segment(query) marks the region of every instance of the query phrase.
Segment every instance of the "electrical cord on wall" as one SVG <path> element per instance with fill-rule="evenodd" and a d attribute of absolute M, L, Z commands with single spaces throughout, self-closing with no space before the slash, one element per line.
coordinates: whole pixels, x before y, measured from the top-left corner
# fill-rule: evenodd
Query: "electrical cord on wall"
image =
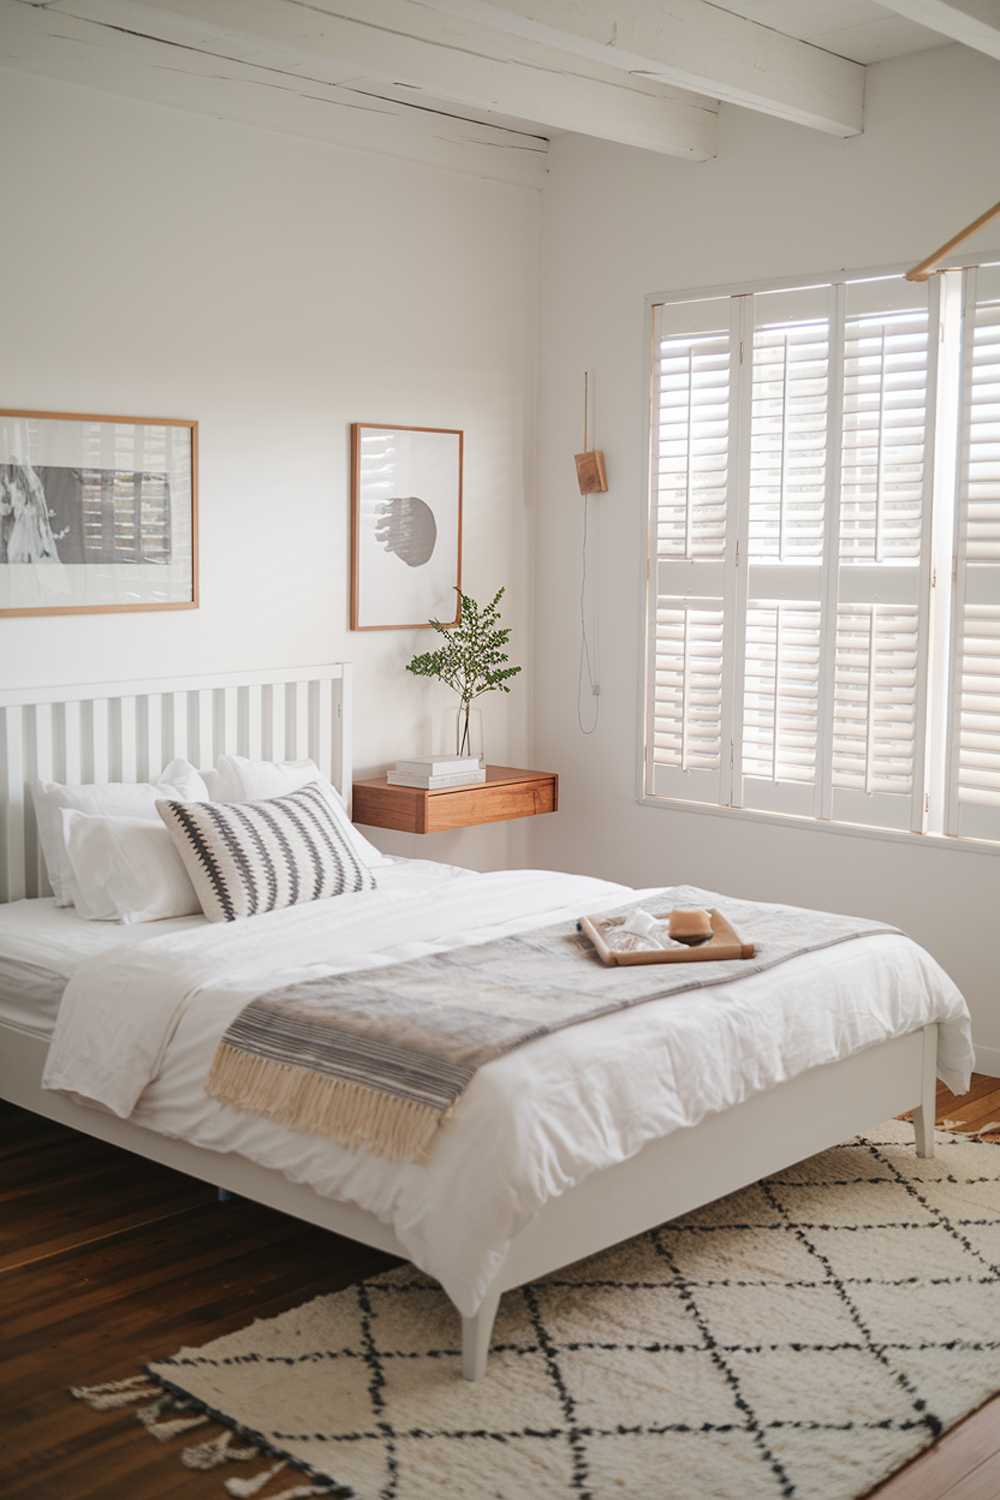
<path fill-rule="evenodd" d="M 590 496 L 585 494 L 581 567 L 580 604 L 580 628 L 581 636 L 578 662 L 577 699 L 576 703 L 578 727 L 582 735 L 588 736 L 596 732 L 600 719 L 600 688 L 594 674 L 592 653 L 587 631 L 586 612 L 586 598 Z M 589 727 L 585 726 L 581 698 L 585 674 L 595 705 L 593 722 Z"/>

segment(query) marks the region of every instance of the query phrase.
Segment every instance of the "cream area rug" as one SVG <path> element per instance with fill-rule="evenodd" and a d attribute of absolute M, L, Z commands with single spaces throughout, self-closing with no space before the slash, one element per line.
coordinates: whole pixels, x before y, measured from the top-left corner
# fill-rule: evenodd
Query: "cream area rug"
<path fill-rule="evenodd" d="M 863 1495 L 1000 1388 L 1000 1154 L 995 1147 L 939 1130 L 937 1159 L 916 1159 L 911 1125 L 891 1121 L 874 1132 L 502 1298 L 486 1378 L 474 1385 L 461 1379 L 458 1317 L 436 1285 L 407 1266 L 204 1345 L 148 1364 L 146 1376 L 76 1393 L 101 1407 L 153 1397 L 141 1415 L 155 1435 L 168 1437 L 197 1425 L 181 1458 L 192 1467 L 214 1467 L 236 1497 L 352 1493 L 362 1500 L 531 1500 L 557 1496 L 741 1500 L 845 1500 Z"/>

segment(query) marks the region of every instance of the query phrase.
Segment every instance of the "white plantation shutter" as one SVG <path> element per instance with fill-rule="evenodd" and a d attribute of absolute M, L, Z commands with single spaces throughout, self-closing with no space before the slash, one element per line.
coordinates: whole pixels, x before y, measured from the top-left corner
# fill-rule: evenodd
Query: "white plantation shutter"
<path fill-rule="evenodd" d="M 850 316 L 845 331 L 843 440 L 840 555 L 842 563 L 884 562 L 899 559 L 916 560 L 921 553 L 928 379 L 928 315 L 926 307 Z M 865 287 L 869 297 L 882 301 L 883 283 Z"/>
<path fill-rule="evenodd" d="M 819 560 L 823 549 L 829 347 L 829 325 L 826 316 L 798 321 L 785 310 L 785 321 L 768 321 L 754 329 L 753 346 L 749 518 L 749 559 L 756 562 Z M 773 319 L 778 309 L 767 307 L 763 316 Z M 757 298 L 758 303 L 779 300 Z"/>
<path fill-rule="evenodd" d="M 656 535 L 658 556 L 680 559 L 720 560 L 725 549 L 731 340 L 728 326 L 723 331 L 695 337 L 680 335 L 661 339 L 658 360 L 656 458 Z M 728 317 L 728 308 L 724 302 L 719 309 Z"/>
<path fill-rule="evenodd" d="M 836 820 L 919 831 L 923 825 L 923 753 L 925 717 L 934 388 L 936 367 L 938 296 L 898 278 L 881 278 L 847 285 L 845 299 L 841 472 L 836 593 L 837 605 L 833 646 L 832 783 L 830 814 Z"/>
<path fill-rule="evenodd" d="M 1000 605 L 966 604 L 959 617 L 960 645 L 960 675 L 958 679 L 958 732 L 955 744 L 955 813 L 947 832 L 972 837 L 1000 840 Z"/>
<path fill-rule="evenodd" d="M 655 310 L 651 445 L 651 551 L 645 787 L 650 794 L 888 828 L 920 830 L 924 827 L 925 756 L 939 293 L 893 275 L 661 305 Z M 986 625 L 1000 627 L 1000 612 L 994 621 L 977 617 L 976 650 L 965 653 L 969 755 L 1000 754 L 1000 721 L 989 726 L 981 698 Z M 988 446 L 973 461 L 976 546 L 996 545 L 1000 577 L 1000 489 L 986 490 L 1000 474 L 1000 454 Z"/>
<path fill-rule="evenodd" d="M 992 265 L 964 272 L 962 381 L 959 405 L 959 448 L 955 537 L 955 582 L 952 606 L 952 641 L 945 832 L 977 838 L 1000 839 L 1000 266 Z"/>
<path fill-rule="evenodd" d="M 667 304 L 655 309 L 652 405 L 650 549 L 645 766 L 646 793 L 868 826 L 1000 841 L 1000 269 L 1000 264 L 946 273 L 920 288 L 895 274 Z"/>
<path fill-rule="evenodd" d="M 728 801 L 729 769 L 727 687 L 731 667 L 726 624 L 726 559 L 730 528 L 730 487 L 734 461 L 732 418 L 735 386 L 732 298 L 659 309 L 655 330 L 651 441 L 651 541 L 652 595 L 648 646 L 652 690 L 647 706 L 647 779 L 654 794 L 717 802 Z"/>
<path fill-rule="evenodd" d="M 763 798 L 765 784 L 788 783 L 812 787 L 815 780 L 818 712 L 818 683 L 820 648 L 820 606 L 785 602 L 748 602 L 747 613 L 742 764 L 746 794 Z"/>
<path fill-rule="evenodd" d="M 829 482 L 832 293 L 829 286 L 754 296 L 749 440 L 745 644 L 742 708 L 740 801 L 747 807 L 809 815 L 814 811 L 819 738 L 824 554 Z"/>
<path fill-rule="evenodd" d="M 654 763 L 661 771 L 658 786 L 671 784 L 663 769 L 690 778 L 693 772 L 701 785 L 717 786 L 722 760 L 722 661 L 723 615 L 721 605 L 706 608 L 702 601 L 663 600 L 657 607 L 653 723 Z"/>
<path fill-rule="evenodd" d="M 836 636 L 833 741 L 833 778 L 835 787 L 870 798 L 876 795 L 898 798 L 901 813 L 912 799 L 917 731 L 916 690 L 919 661 L 919 610 L 914 606 L 864 605 L 838 607 Z M 856 796 L 860 821 L 864 807 Z"/>

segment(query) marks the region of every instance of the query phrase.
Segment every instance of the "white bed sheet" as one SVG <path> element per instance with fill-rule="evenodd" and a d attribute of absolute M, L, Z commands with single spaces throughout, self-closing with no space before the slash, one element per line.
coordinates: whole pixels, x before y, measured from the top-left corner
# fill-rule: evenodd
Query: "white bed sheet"
<path fill-rule="evenodd" d="M 0 905 L 0 1025 L 11 1025 L 35 1035 L 50 1037 L 54 1030 L 59 1007 L 67 982 L 82 962 L 102 955 L 123 944 L 134 944 L 156 936 L 206 924 L 201 916 L 171 919 L 159 923 L 125 926 L 116 923 L 88 921 L 80 917 L 73 908 L 57 907 L 54 897 L 25 899 Z"/>
<path fill-rule="evenodd" d="M 311 974 L 380 965 L 608 908 L 629 896 L 628 888 L 549 871 L 452 876 L 445 891 L 410 875 L 395 889 L 347 896 L 234 924 L 219 924 L 136 948 L 112 965 L 99 958 L 81 966 L 67 988 L 45 1074 L 46 1085 L 207 1149 L 236 1152 L 326 1196 L 359 1205 L 388 1225 L 416 1264 L 439 1280 L 464 1315 L 473 1315 L 516 1235 L 545 1204 L 594 1172 L 631 1157 L 648 1143 L 802 1073 L 936 1021 L 941 1024 L 940 1074 L 954 1090 L 966 1087 L 973 1060 L 967 1008 L 958 990 L 929 955 L 905 937 L 882 934 L 795 959 L 765 974 L 640 1006 L 530 1043 L 480 1070 L 442 1131 L 428 1166 L 389 1162 L 237 1111 L 207 1096 L 203 1084 L 218 1038 L 243 1005 L 269 987 Z"/>
<path fill-rule="evenodd" d="M 68 981 L 84 961 L 104 956 L 115 949 L 210 925 L 201 914 L 133 925 L 83 919 L 73 907 L 57 907 L 54 897 L 25 899 L 0 905 L 0 1025 L 10 1025 L 35 1035 L 52 1037 L 59 1008 Z M 378 869 L 383 891 L 430 887 L 469 873 L 465 868 L 428 861 L 396 859 Z"/>

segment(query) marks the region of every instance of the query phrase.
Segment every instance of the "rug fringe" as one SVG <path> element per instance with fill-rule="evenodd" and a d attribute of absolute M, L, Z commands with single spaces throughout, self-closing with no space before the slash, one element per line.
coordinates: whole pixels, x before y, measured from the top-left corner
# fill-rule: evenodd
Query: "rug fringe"
<path fill-rule="evenodd" d="M 69 1392 L 74 1398 L 83 1401 L 94 1410 L 99 1411 L 116 1409 L 157 1394 L 157 1387 L 152 1384 L 146 1374 L 117 1381 L 91 1386 L 72 1387 Z"/>
<path fill-rule="evenodd" d="M 204 1414 L 160 1420 L 163 1411 L 191 1411 L 191 1403 L 176 1397 L 169 1393 L 161 1392 L 151 1404 L 137 1409 L 134 1414 L 150 1435 L 160 1441 L 166 1441 L 184 1432 L 206 1423 L 210 1419 Z"/>
<path fill-rule="evenodd" d="M 191 1417 L 150 1424 L 144 1424 L 150 1435 L 160 1441 L 166 1441 L 185 1432 L 206 1424 L 211 1419 L 206 1415 Z"/>
<path fill-rule="evenodd" d="M 234 1478 L 225 1481 L 226 1492 L 238 1500 L 248 1500 L 259 1493 L 273 1477 L 287 1466 L 286 1460 L 281 1460 L 269 1468 L 248 1479 Z M 279 1496 L 274 1500 L 280 1500 Z"/>
<path fill-rule="evenodd" d="M 1000 1134 L 1000 1122 L 994 1121 L 973 1129 L 960 1119 L 949 1119 L 941 1120 L 939 1128 L 949 1130 L 969 1140 L 977 1140 L 988 1135 Z"/>
<path fill-rule="evenodd" d="M 207 1470 L 229 1461 L 246 1461 L 260 1457 L 260 1450 L 255 1445 L 237 1449 L 233 1444 L 236 1433 L 226 1428 L 219 1436 L 183 1450 L 180 1461 L 187 1467 L 200 1470 Z"/>
<path fill-rule="evenodd" d="M 161 1412 L 165 1411 L 172 1403 L 173 1397 L 168 1393 L 161 1390 L 154 1393 L 156 1398 L 151 1404 L 137 1409 L 135 1415 L 138 1421 L 149 1430 L 157 1423 Z"/>
<path fill-rule="evenodd" d="M 292 1064 L 255 1056 L 223 1041 L 216 1050 L 205 1087 L 213 1097 L 233 1107 L 261 1115 L 306 1133 L 328 1137 L 351 1149 L 362 1148 L 389 1160 L 427 1162 L 440 1126 L 450 1113 L 415 1100 L 399 1098 L 367 1085 L 319 1073 Z"/>
<path fill-rule="evenodd" d="M 309 1497 L 332 1494 L 329 1486 L 307 1486 L 296 1486 L 271 1497 L 270 1500 L 304 1500 L 304 1497 Z"/>
<path fill-rule="evenodd" d="M 90 1386 L 70 1387 L 70 1395 L 98 1411 L 119 1409 L 143 1399 L 149 1403 L 136 1409 L 133 1414 L 148 1433 L 162 1443 L 187 1431 L 219 1420 L 215 1414 L 195 1400 L 160 1385 L 153 1376 L 142 1374 Z M 226 1427 L 215 1437 L 183 1449 L 180 1455 L 182 1464 L 189 1469 L 208 1470 L 230 1461 L 241 1462 L 261 1458 L 269 1450 L 249 1443 L 241 1447 L 235 1445 L 238 1433 Z M 235 1477 L 224 1482 L 225 1490 L 236 1500 L 251 1500 L 262 1492 L 272 1479 L 288 1467 L 289 1459 L 281 1458 L 269 1467 L 246 1479 Z M 309 1497 L 344 1493 L 342 1487 L 325 1481 L 318 1484 L 306 1481 L 273 1495 L 268 1500 L 304 1500 Z M 194 1413 L 164 1419 L 164 1413 Z"/>
<path fill-rule="evenodd" d="M 287 1465 L 283 1460 L 249 1480 L 233 1479 L 226 1481 L 225 1489 L 238 1500 L 249 1500 L 249 1497 L 255 1496 Z M 320 1485 L 307 1483 L 295 1485 L 269 1497 L 269 1500 L 304 1500 L 308 1497 L 323 1495 L 329 1496 L 337 1491 L 337 1487 L 325 1483 Z"/>
<path fill-rule="evenodd" d="M 79 1398 L 109 1392 L 115 1392 L 133 1388 L 139 1385 L 148 1385 L 151 1379 L 145 1372 L 136 1375 L 116 1380 L 88 1386 L 71 1388 L 71 1394 Z"/>

